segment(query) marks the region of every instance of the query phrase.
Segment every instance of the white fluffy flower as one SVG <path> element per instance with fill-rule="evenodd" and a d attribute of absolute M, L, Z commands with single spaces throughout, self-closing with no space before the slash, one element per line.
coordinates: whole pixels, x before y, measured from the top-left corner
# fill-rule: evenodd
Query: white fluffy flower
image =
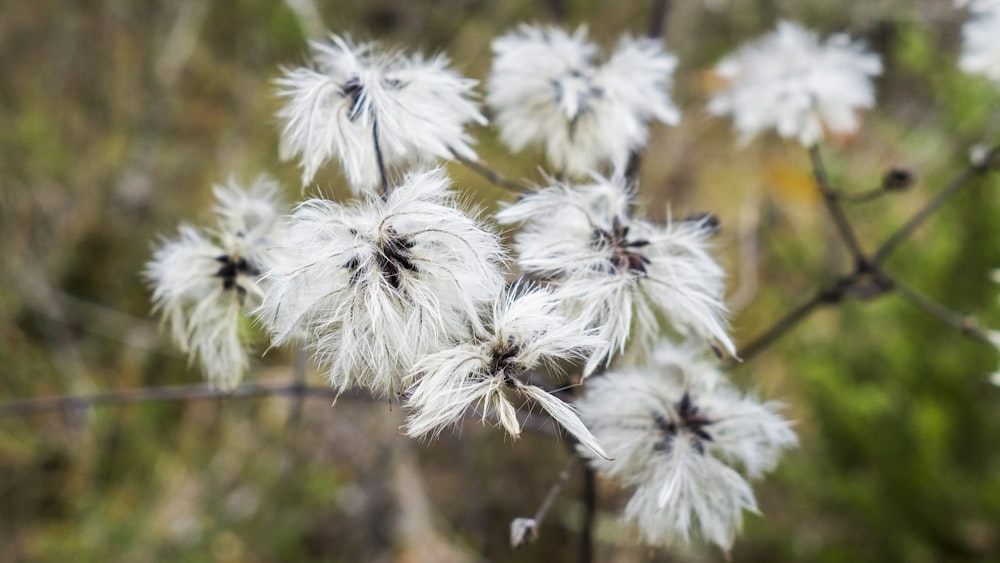
<path fill-rule="evenodd" d="M 663 353 L 656 354 L 654 366 L 609 372 L 588 381 L 587 392 L 579 406 L 584 421 L 607 450 L 611 459 L 592 459 L 593 466 L 602 473 L 637 488 L 625 510 L 626 519 L 636 522 L 645 540 L 656 545 L 691 540 L 692 536 L 701 537 L 728 550 L 741 524 L 743 510 L 758 511 L 750 485 L 732 465 L 742 469 L 752 479 L 774 468 L 782 450 L 798 442 L 789 424 L 777 414 L 780 404 L 772 402 L 761 404 L 733 389 L 713 365 L 696 355 L 695 348 L 664 343 Z"/>
<path fill-rule="evenodd" d="M 963 47 L 959 63 L 962 69 L 968 73 L 981 75 L 996 82 L 1000 82 L 1000 2 L 976 2 L 968 5 L 974 16 L 963 27 Z"/>
<path fill-rule="evenodd" d="M 624 169 L 631 151 L 644 147 L 648 137 L 647 122 L 652 119 L 675 125 L 681 116 L 667 95 L 676 61 L 655 40 L 624 37 L 604 64 L 595 63 L 597 47 L 586 39 L 586 29 L 580 28 L 571 35 L 558 28 L 523 25 L 516 30 L 495 40 L 493 44 L 494 58 L 488 84 L 487 103 L 496 110 L 496 120 L 503 140 L 513 151 L 519 151 L 530 143 L 542 143 L 554 168 L 576 175 L 585 174 L 609 163 L 617 169 Z"/>
<path fill-rule="evenodd" d="M 581 360 L 600 340 L 581 323 L 569 321 L 556 312 L 558 300 L 545 289 L 529 289 L 522 293 L 520 287 L 514 286 L 506 296 L 495 302 L 488 328 L 479 331 L 473 339 L 457 346 L 424 357 L 414 367 L 409 379 L 416 383 L 410 389 L 408 404 L 415 411 L 407 420 L 407 433 L 413 437 L 432 436 L 458 422 L 469 407 L 480 407 L 484 420 L 488 413 L 494 413 L 510 435 L 517 437 L 521 431 L 512 397 L 533 400 L 584 446 L 600 456 L 607 455 L 581 422 L 574 408 L 539 387 L 521 381 L 523 373 L 545 365 L 552 367 L 557 360 Z"/>
<path fill-rule="evenodd" d="M 252 307 L 259 303 L 263 294 L 259 275 L 272 265 L 274 238 L 278 236 L 279 214 L 278 187 L 273 181 L 260 177 L 246 191 L 232 181 L 226 186 L 215 186 L 214 192 L 218 201 L 215 211 L 219 218 L 219 228 L 208 234 L 188 225 L 181 225 L 177 238 L 165 241 L 156 251 L 145 272 L 153 287 L 154 310 L 161 312 L 176 342 L 195 360 L 199 361 L 210 381 L 219 388 L 232 389 L 238 384 L 249 363 L 240 335 L 240 321 L 244 307 Z"/>
<path fill-rule="evenodd" d="M 286 159 L 299 154 L 303 170 L 302 183 L 309 184 L 320 166 L 336 155 L 340 160 L 349 181 L 356 190 L 373 188 L 381 182 L 377 151 L 386 167 L 403 167 L 439 158 L 450 159 L 454 153 L 475 160 L 476 155 L 469 145 L 471 138 L 464 132 L 464 125 L 471 120 L 485 125 L 486 121 L 469 97 L 477 81 L 464 78 L 448 67 L 449 61 L 444 55 L 426 59 L 420 54 L 409 56 L 396 52 L 379 53 L 373 43 L 354 45 L 346 39 L 333 35 L 330 43 L 311 42 L 314 68 L 289 69 L 277 82 L 286 105 L 277 113 L 283 124 L 281 139 L 281 158 Z"/>
<path fill-rule="evenodd" d="M 876 101 L 871 79 L 882 72 L 881 59 L 844 34 L 836 34 L 821 43 L 814 33 L 790 22 L 781 22 L 775 32 L 742 48 L 719 63 L 715 70 L 728 84 L 710 100 L 708 110 L 715 115 L 731 114 L 743 140 L 748 141 L 766 129 L 773 128 L 784 138 L 797 138 L 805 146 L 811 146 L 824 136 L 824 129 L 837 134 L 853 133 L 858 127 L 857 110 L 872 107 Z"/>
<path fill-rule="evenodd" d="M 498 238 L 478 225 L 476 221 L 455 207 L 454 195 L 448 190 L 449 180 L 440 169 L 411 175 L 384 200 L 370 193 L 366 199 L 345 205 L 318 199 L 305 201 L 294 211 L 284 244 L 286 258 L 268 274 L 271 285 L 259 313 L 277 345 L 302 335 L 316 352 L 318 361 L 329 368 L 330 382 L 341 391 L 356 383 L 377 393 L 396 394 L 401 391 L 400 379 L 417 357 L 440 349 L 450 341 L 467 338 L 470 330 L 476 326 L 482 305 L 493 302 L 503 289 L 504 277 L 500 267 L 502 252 Z"/>
<path fill-rule="evenodd" d="M 718 341 L 733 355 L 736 350 L 726 331 L 726 309 L 723 302 L 724 272 L 707 251 L 707 241 L 715 232 L 717 226 L 711 216 L 659 224 L 630 215 L 632 199 L 622 179 L 608 180 L 597 178 L 594 184 L 580 186 L 556 185 L 525 197 L 496 215 L 501 223 L 524 222 L 524 227 L 515 240 L 519 265 L 526 274 L 558 285 L 567 316 L 584 319 L 588 326 L 596 328 L 605 341 L 588 363 L 586 374 L 624 349 L 631 330 L 642 348 L 648 347 L 660 333 L 660 317 L 679 333 Z"/>
<path fill-rule="evenodd" d="M 973 12 L 981 12 L 991 10 L 1000 6 L 1000 0 L 956 0 L 955 3 L 956 7 L 961 8 L 967 8 Z"/>

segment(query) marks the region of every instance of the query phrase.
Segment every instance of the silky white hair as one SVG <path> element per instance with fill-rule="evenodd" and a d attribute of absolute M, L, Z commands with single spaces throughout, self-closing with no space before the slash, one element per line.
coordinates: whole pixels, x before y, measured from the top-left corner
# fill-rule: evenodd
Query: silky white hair
<path fill-rule="evenodd" d="M 714 115 L 731 115 L 743 142 L 747 142 L 766 130 L 774 128 L 781 137 L 796 139 L 805 146 L 812 146 L 824 136 L 824 129 L 836 134 L 849 134 L 857 130 L 859 124 L 856 111 L 874 107 L 875 95 L 872 79 L 883 71 L 879 56 L 866 50 L 863 45 L 844 34 L 835 34 L 822 43 L 814 33 L 793 22 L 782 21 L 774 32 L 741 48 L 718 64 L 714 70 L 727 84 L 711 98 L 707 109 Z"/>
<path fill-rule="evenodd" d="M 523 382 L 520 375 L 543 366 L 553 367 L 557 360 L 581 360 L 601 340 L 581 323 L 568 320 L 557 313 L 558 300 L 546 289 L 515 286 L 495 303 L 486 327 L 473 338 L 454 347 L 424 357 L 417 362 L 408 378 L 415 383 L 410 389 L 407 404 L 414 411 L 407 419 L 406 430 L 408 435 L 416 437 L 435 436 L 445 428 L 458 423 L 470 406 L 481 410 L 484 422 L 489 413 L 495 415 L 508 434 L 517 438 L 521 430 L 512 398 L 519 397 L 536 403 L 592 453 L 604 457 L 605 452 L 580 420 L 573 406 L 564 402 L 537 386 Z"/>
<path fill-rule="evenodd" d="M 487 104 L 496 110 L 496 121 L 502 139 L 515 153 L 533 142 L 543 145 L 550 164 L 560 171 L 579 176 L 610 164 L 614 170 L 623 170 L 631 152 L 645 146 L 648 136 L 648 122 L 653 119 L 673 125 L 680 121 L 680 113 L 667 94 L 677 60 L 653 40 L 624 37 L 604 63 L 596 63 L 597 47 L 587 39 L 586 29 L 581 27 L 572 34 L 556 27 L 537 27 L 525 24 L 493 41 L 494 58 L 488 82 Z"/>
<path fill-rule="evenodd" d="M 523 222 L 524 227 L 516 236 L 517 262 L 525 274 L 556 284 L 567 317 L 584 319 L 587 325 L 597 330 L 606 343 L 596 349 L 584 373 L 589 373 L 624 350 L 631 334 L 640 350 L 647 350 L 660 334 L 659 316 L 681 334 L 716 340 L 733 355 L 736 348 L 727 334 L 726 309 L 723 301 L 724 272 L 708 252 L 708 240 L 714 233 L 714 224 L 709 217 L 658 224 L 631 216 L 632 196 L 621 177 L 614 179 L 595 178 L 592 184 L 574 186 L 560 183 L 524 197 L 496 215 L 501 223 Z"/>
<path fill-rule="evenodd" d="M 309 184 L 320 167 L 334 156 L 338 157 L 350 184 L 356 193 L 380 185 L 381 177 L 376 152 L 376 143 L 385 166 L 406 168 L 424 165 L 436 159 L 452 159 L 453 153 L 472 160 L 477 158 L 471 146 L 472 139 L 463 129 L 470 120 L 485 126 L 486 121 L 471 98 L 477 81 L 463 77 L 449 67 L 449 60 L 442 55 L 426 58 L 419 53 L 409 56 L 396 52 L 379 51 L 376 43 L 353 44 L 349 39 L 333 35 L 329 43 L 312 41 L 312 67 L 288 68 L 277 82 L 280 96 L 286 102 L 277 114 L 282 123 L 280 153 L 283 161 L 299 155 L 303 185 Z"/>
<path fill-rule="evenodd" d="M 441 169 L 411 174 L 403 184 L 393 189 L 386 199 L 373 195 L 347 204 L 318 199 L 306 200 L 294 211 L 284 244 L 284 260 L 267 274 L 272 285 L 257 313 L 278 346 L 298 338 L 312 348 L 319 363 L 326 367 L 332 385 L 342 391 L 355 383 L 378 394 L 397 395 L 402 389 L 400 379 L 418 357 L 438 351 L 451 342 L 466 339 L 479 323 L 480 309 L 496 300 L 504 285 L 503 254 L 498 238 L 457 207 L 454 194 L 448 190 L 449 180 Z"/>
<path fill-rule="evenodd" d="M 613 370 L 587 381 L 587 392 L 579 404 L 583 421 L 606 448 L 610 459 L 592 458 L 592 464 L 601 474 L 619 479 L 636 490 L 625 509 L 625 519 L 636 523 L 645 540 L 654 544 L 689 541 L 697 535 L 728 550 L 741 526 L 743 510 L 757 511 L 754 495 L 742 473 L 753 479 L 774 468 L 782 451 L 798 443 L 789 423 L 778 415 L 781 404 L 774 402 L 761 403 L 735 390 L 713 364 L 701 355 L 700 346 L 662 342 L 649 366 Z"/>
<path fill-rule="evenodd" d="M 242 312 L 260 303 L 265 291 L 260 274 L 270 267 L 275 259 L 273 245 L 281 230 L 279 188 L 273 180 L 260 176 L 246 190 L 231 178 L 228 184 L 213 187 L 218 204 L 213 208 L 218 218 L 217 228 L 207 232 L 186 224 L 180 226 L 177 238 L 163 240 L 146 268 L 145 275 L 152 285 L 154 310 L 162 315 L 176 343 L 195 361 L 199 363 L 210 382 L 219 389 L 231 390 L 239 383 L 249 364 L 241 332 Z"/>

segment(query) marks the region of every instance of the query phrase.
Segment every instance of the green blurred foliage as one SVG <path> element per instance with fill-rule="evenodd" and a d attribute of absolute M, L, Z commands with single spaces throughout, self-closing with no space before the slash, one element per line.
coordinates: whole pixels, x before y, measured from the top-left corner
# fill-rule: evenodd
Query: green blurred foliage
<path fill-rule="evenodd" d="M 267 171 L 285 183 L 290 201 L 301 197 L 294 163 L 278 163 L 273 77 L 303 60 L 311 22 L 282 2 L 41 1 L 0 3 L 0 192 L 0 353 L 0 400 L 194 382 L 201 377 L 157 330 L 140 273 L 157 237 L 171 234 L 178 222 L 206 219 L 213 183 Z M 307 401 L 296 423 L 292 399 L 152 404 L 0 419 L 0 552 L 7 561 L 274 561 L 567 560 L 575 557 L 581 507 L 574 493 L 559 500 L 536 545 L 514 555 L 506 543 L 509 520 L 532 513 L 568 456 L 566 448 L 538 435 L 510 443 L 501 433 L 471 425 L 431 445 L 413 444 L 398 435 L 400 411 L 382 403 Z M 750 516 L 732 555 L 736 561 L 963 561 L 1000 559 L 1000 475 L 998 391 L 986 378 L 998 366 L 995 350 L 962 337 L 891 293 L 872 301 L 853 301 L 819 311 L 781 341 L 732 373 L 738 384 L 786 402 L 803 444 L 756 488 L 764 517 Z M 919 178 L 912 190 L 848 209 L 866 249 L 872 249 L 966 164 L 970 145 L 996 140 L 1000 91 L 955 68 L 963 14 L 943 0 L 852 2 L 825 0 L 732 0 L 713 10 L 694 0 L 674 3 L 665 43 L 681 59 L 674 94 L 686 117 L 678 128 L 655 128 L 643 171 L 642 194 L 653 217 L 712 209 L 726 226 L 716 248 L 738 294 L 752 276 L 740 259 L 747 237 L 756 237 L 757 283 L 734 319 L 734 336 L 743 343 L 849 266 L 809 179 L 808 158 L 801 148 L 769 136 L 739 148 L 726 121 L 705 117 L 711 66 L 726 53 L 788 17 L 827 33 L 848 30 L 880 52 L 885 62 L 877 110 L 867 114 L 860 134 L 823 146 L 834 183 L 848 191 L 872 188 L 889 167 L 904 166 Z M 648 28 L 649 2 L 435 0 L 423 2 L 318 3 L 322 27 L 413 48 L 446 52 L 464 73 L 482 78 L 489 66 L 489 40 L 522 20 L 586 25 L 601 43 Z M 991 175 L 956 197 L 891 258 L 886 268 L 914 289 L 989 326 L 1000 326 L 1000 309 L 989 271 L 1000 264 L 997 179 Z M 626 499 L 613 483 L 600 483 L 598 561 L 724 559 L 716 550 L 647 550 L 617 520 Z M 481 156 L 508 175 L 540 182 L 538 152 L 511 158 L 491 130 L 476 130 Z M 510 196 L 457 165 L 449 169 L 467 197 L 491 209 Z M 287 381 L 291 356 L 277 349 L 254 361 L 254 379 Z M 347 194 L 335 165 L 326 167 L 315 191 L 340 198 Z"/>

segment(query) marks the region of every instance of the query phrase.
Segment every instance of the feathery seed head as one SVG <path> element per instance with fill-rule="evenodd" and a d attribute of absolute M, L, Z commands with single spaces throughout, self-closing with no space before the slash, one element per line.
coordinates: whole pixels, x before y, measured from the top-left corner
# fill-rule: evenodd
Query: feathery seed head
<path fill-rule="evenodd" d="M 583 445 L 602 457 L 604 452 L 580 421 L 573 408 L 539 387 L 523 382 L 522 374 L 558 360 L 579 360 L 600 342 L 598 337 L 581 323 L 567 320 L 556 312 L 558 302 L 551 292 L 544 289 L 514 286 L 503 298 L 497 300 L 485 330 L 476 337 L 453 348 L 429 355 L 418 361 L 408 379 L 413 382 L 407 403 L 414 411 L 407 421 L 407 433 L 414 437 L 434 436 L 447 427 L 458 423 L 469 407 L 480 407 L 484 419 L 492 412 L 509 434 L 515 437 L 521 434 L 514 399 L 526 399 L 538 404 Z"/>
<path fill-rule="evenodd" d="M 260 275 L 276 258 L 273 246 L 280 232 L 278 186 L 274 181 L 260 176 L 246 190 L 231 179 L 227 185 L 213 188 L 218 203 L 214 209 L 219 224 L 210 234 L 188 225 L 181 225 L 178 238 L 165 241 L 155 252 L 144 273 L 152 285 L 154 310 L 160 312 L 178 345 L 200 363 L 209 380 L 220 389 L 232 389 L 238 384 L 248 364 L 239 330 L 243 307 L 256 307 L 264 293 Z"/>
<path fill-rule="evenodd" d="M 321 364 L 327 366 L 332 384 L 342 390 L 355 383 L 378 393 L 396 394 L 402 391 L 401 376 L 409 371 L 416 357 L 442 349 L 447 343 L 467 339 L 470 331 L 479 328 L 480 309 L 495 300 L 504 287 L 503 254 L 498 238 L 456 207 L 445 175 L 441 169 L 411 175 L 384 200 L 374 195 L 346 205 L 323 200 L 308 200 L 295 209 L 284 245 L 287 257 L 266 276 L 273 284 L 260 309 L 260 315 L 277 345 L 298 337 L 307 340 Z"/>
<path fill-rule="evenodd" d="M 656 41 L 624 37 L 609 58 L 603 63 L 596 63 L 597 47 L 587 39 L 586 29 L 580 27 L 572 35 L 558 28 L 523 25 L 493 42 L 494 58 L 488 83 L 487 103 L 497 111 L 496 120 L 503 140 L 513 151 L 519 151 L 529 144 L 538 143 L 544 146 L 550 163 L 560 170 L 578 176 L 607 165 L 619 170 L 624 169 L 629 153 L 645 145 L 648 137 L 647 122 L 653 119 L 673 125 L 679 121 L 679 113 L 667 95 L 676 61 Z"/>
<path fill-rule="evenodd" d="M 719 63 L 715 70 L 728 84 L 711 99 L 708 108 L 710 113 L 717 115 L 731 114 L 743 142 L 747 142 L 765 130 L 773 127 L 783 138 L 795 138 L 804 145 L 811 146 L 824 136 L 824 129 L 837 134 L 853 133 L 858 127 L 857 110 L 874 107 L 875 95 L 871 79 L 882 72 L 881 59 L 844 34 L 834 35 L 822 43 L 814 33 L 786 20 L 771 34 L 742 48 Z"/>
<path fill-rule="evenodd" d="M 597 470 L 637 488 L 626 508 L 626 518 L 637 523 L 645 540 L 657 544 L 691 540 L 692 535 L 699 535 L 728 550 L 741 524 L 743 510 L 756 511 L 756 503 L 747 481 L 734 466 L 753 479 L 776 466 L 781 451 L 797 443 L 789 424 L 777 414 L 778 403 L 759 403 L 732 388 L 717 368 L 688 343 L 680 346 L 663 342 L 650 367 L 617 370 L 589 380 L 587 392 L 579 405 L 583 420 L 602 444 L 606 444 L 611 458 L 591 460 Z"/>
<path fill-rule="evenodd" d="M 380 158 L 385 167 L 406 169 L 438 159 L 451 159 L 455 153 L 473 160 L 477 157 L 470 146 L 472 139 L 463 129 L 468 122 L 487 123 L 471 98 L 476 81 L 462 77 L 449 67 L 447 58 L 439 56 L 428 59 L 419 54 L 406 56 L 398 52 L 379 52 L 376 43 L 354 45 L 347 39 L 333 35 L 330 43 L 312 42 L 312 66 L 287 70 L 277 81 L 280 96 L 286 100 L 278 115 L 282 122 L 281 158 L 300 157 L 303 185 L 310 183 L 321 166 L 335 156 L 340 160 L 350 184 L 357 193 L 381 184 Z"/>
<path fill-rule="evenodd" d="M 659 225 L 631 216 L 632 196 L 621 177 L 609 180 L 596 177 L 594 184 L 581 186 L 558 184 L 527 196 L 497 214 L 500 223 L 522 222 L 524 226 L 515 239 L 519 265 L 526 274 L 556 285 L 565 316 L 581 319 L 601 333 L 607 343 L 597 349 L 587 365 L 587 374 L 623 350 L 631 332 L 642 348 L 648 348 L 659 334 L 659 315 L 677 331 L 719 341 L 731 354 L 736 351 L 726 332 L 726 311 L 723 301 L 724 273 L 708 252 L 708 241 L 717 229 L 717 223 L 711 215 Z"/>

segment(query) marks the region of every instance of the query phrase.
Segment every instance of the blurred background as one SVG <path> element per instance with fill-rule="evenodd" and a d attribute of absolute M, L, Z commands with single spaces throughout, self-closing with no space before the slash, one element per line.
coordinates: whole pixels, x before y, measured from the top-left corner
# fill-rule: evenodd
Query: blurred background
<path fill-rule="evenodd" d="M 301 199 L 295 164 L 278 162 L 273 80 L 284 66 L 304 63 L 307 39 L 331 31 L 427 52 L 446 52 L 460 72 L 482 80 L 489 69 L 491 39 L 523 21 L 589 26 L 593 39 L 610 47 L 621 33 L 645 34 L 653 2 L 439 0 L 430 2 L 289 0 L 285 2 L 225 1 L 32 0 L 0 5 L 0 401 L 141 387 L 197 383 L 202 377 L 159 331 L 140 272 L 159 236 L 172 236 L 179 222 L 209 219 L 212 184 L 267 172 L 283 181 L 289 201 Z M 428 446 L 399 436 L 402 413 L 385 402 L 308 399 L 297 417 L 293 398 L 276 397 L 133 405 L 0 418 L 0 558 L 10 561 L 574 561 L 583 510 L 578 474 L 558 500 L 535 545 L 513 553 L 508 544 L 509 521 L 533 513 L 569 456 L 565 445 L 534 434 L 512 443 L 502 432 L 470 424 Z M 715 252 L 729 272 L 734 339 L 743 344 L 850 266 L 813 186 L 806 150 L 770 135 L 740 148 L 727 120 L 708 118 L 704 107 L 715 81 L 709 69 L 725 54 L 790 18 L 824 33 L 848 31 L 884 57 L 876 110 L 866 113 L 859 134 L 823 145 L 835 185 L 855 191 L 876 187 L 888 168 L 904 167 L 918 178 L 911 190 L 848 208 L 864 247 L 870 250 L 967 164 L 971 145 L 995 142 L 1000 90 L 956 69 L 965 14 L 948 0 L 685 0 L 674 1 L 663 41 L 680 59 L 673 96 L 685 115 L 679 127 L 655 127 L 642 172 L 641 194 L 654 218 L 711 210 L 724 225 Z M 996 350 L 966 338 L 892 294 L 820 310 L 783 339 L 731 373 L 737 385 L 786 402 L 802 445 L 785 456 L 777 471 L 755 486 L 763 517 L 749 515 L 731 556 L 734 561 L 1000 561 L 1000 390 L 987 382 L 999 363 Z M 1000 265 L 1000 195 L 995 177 L 987 177 L 955 198 L 894 255 L 885 267 L 919 292 L 1000 329 L 1000 308 L 990 271 Z M 640 546 L 618 519 L 627 497 L 611 482 L 599 482 L 596 561 L 726 560 L 716 548 L 656 550 Z M 491 129 L 474 130 L 481 158 L 508 176 L 540 182 L 538 152 L 510 157 Z M 458 165 L 449 168 L 463 194 L 490 209 L 511 196 Z M 273 351 L 254 361 L 251 382 L 290 381 L 292 354 Z M 322 170 L 317 188 L 338 198 L 348 193 L 335 163 Z M 310 370 L 309 381 L 322 386 L 322 376 Z"/>

